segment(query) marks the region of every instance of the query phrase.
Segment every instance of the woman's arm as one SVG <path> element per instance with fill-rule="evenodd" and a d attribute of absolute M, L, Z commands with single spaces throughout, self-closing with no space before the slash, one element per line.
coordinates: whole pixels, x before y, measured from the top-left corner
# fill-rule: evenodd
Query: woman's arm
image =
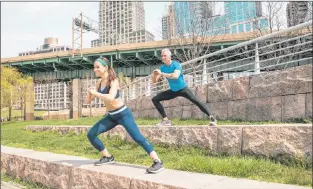
<path fill-rule="evenodd" d="M 88 104 L 92 103 L 90 102 L 96 97 L 90 93 L 90 90 L 88 90 L 87 95 L 85 99 L 85 103 Z M 97 82 L 95 86 L 95 87 L 97 90 L 100 84 L 100 82 Z"/>

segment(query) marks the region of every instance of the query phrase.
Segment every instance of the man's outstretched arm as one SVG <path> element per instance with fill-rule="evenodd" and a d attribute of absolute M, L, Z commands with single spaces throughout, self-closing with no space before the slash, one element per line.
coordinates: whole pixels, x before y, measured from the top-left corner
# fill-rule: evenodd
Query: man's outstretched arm
<path fill-rule="evenodd" d="M 179 76 L 181 72 L 180 70 L 176 70 L 172 73 L 163 73 L 162 71 L 161 76 L 162 76 L 166 78 L 173 79 L 178 79 Z"/>

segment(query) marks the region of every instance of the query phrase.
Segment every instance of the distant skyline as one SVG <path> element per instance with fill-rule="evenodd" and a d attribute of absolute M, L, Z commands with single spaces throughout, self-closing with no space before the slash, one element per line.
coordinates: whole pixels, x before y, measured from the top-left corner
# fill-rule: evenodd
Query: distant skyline
<path fill-rule="evenodd" d="M 58 39 L 59 45 L 65 45 L 72 46 L 72 17 L 78 17 L 81 11 L 84 15 L 98 22 L 99 2 L 1 2 L 1 58 L 14 57 L 18 56 L 18 52 L 33 51 L 44 44 L 44 38 L 51 37 L 57 37 Z M 155 36 L 155 40 L 162 40 L 162 17 L 167 11 L 167 6 L 172 2 L 144 2 L 145 12 L 146 30 L 150 31 Z M 83 48 L 90 48 L 91 44 L 91 40 L 98 38 L 98 35 L 91 32 L 83 34 Z M 215 15 L 220 14 L 224 14 L 224 2 L 216 2 Z M 285 14 L 285 8 L 287 3 L 284 3 L 281 14 Z M 285 15 L 282 15 L 283 21 L 285 23 Z"/>
<path fill-rule="evenodd" d="M 19 52 L 30 51 L 35 50 L 44 43 L 44 38 L 51 37 L 57 37 L 58 39 L 59 45 L 65 45 L 72 46 L 72 17 L 77 17 L 81 11 L 86 16 L 98 22 L 99 2 L 1 2 L 1 58 L 16 57 Z M 167 6 L 171 2 L 144 2 L 145 11 L 146 29 L 155 35 L 155 40 L 161 40 L 161 20 Z M 83 48 L 90 48 L 90 44 L 91 40 L 98 38 L 98 35 L 90 32 L 83 35 Z"/>

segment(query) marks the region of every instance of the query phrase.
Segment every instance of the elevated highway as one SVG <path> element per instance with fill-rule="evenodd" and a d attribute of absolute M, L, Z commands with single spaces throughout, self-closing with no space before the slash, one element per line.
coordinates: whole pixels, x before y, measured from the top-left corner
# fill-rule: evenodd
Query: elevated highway
<path fill-rule="evenodd" d="M 162 64 L 160 54 L 162 49 L 168 47 L 174 50 L 174 56 L 178 54 L 180 50 L 190 48 L 191 40 L 185 41 L 183 45 L 179 44 L 178 40 L 172 39 L 174 40 L 168 40 L 154 41 L 142 43 L 123 44 L 119 45 L 91 48 L 86 48 L 76 52 L 77 56 L 72 57 L 72 52 L 68 51 L 47 53 L 7 58 L 1 58 L 1 65 L 6 66 L 11 66 L 16 68 L 20 71 L 34 77 L 34 79 L 43 79 L 50 78 L 64 80 L 75 78 L 83 78 L 87 75 L 93 77 L 94 75 L 92 68 L 94 60 L 100 56 L 108 58 L 117 73 L 121 72 L 126 76 L 136 77 L 137 76 L 145 76 L 151 73 L 152 70 Z M 249 40 L 255 37 L 255 32 L 246 32 L 248 33 L 230 34 L 214 37 L 207 37 L 205 40 L 201 39 L 203 44 L 209 44 L 209 51 L 212 52 Z"/>

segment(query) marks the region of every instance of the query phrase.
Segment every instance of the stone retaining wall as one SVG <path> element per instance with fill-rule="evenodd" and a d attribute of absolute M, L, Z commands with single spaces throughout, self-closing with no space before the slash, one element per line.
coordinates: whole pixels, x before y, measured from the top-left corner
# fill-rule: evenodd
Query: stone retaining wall
<path fill-rule="evenodd" d="M 145 167 L 138 166 L 137 170 L 135 165 L 131 165 L 119 163 L 99 167 L 93 165 L 95 160 L 93 160 L 81 157 L 50 153 L 51 152 L 40 152 L 24 149 L 19 149 L 8 147 L 3 147 L 8 150 L 1 151 L 1 172 L 9 175 L 15 178 L 22 178 L 23 180 L 40 183 L 50 188 L 63 189 L 143 189 L 152 188 L 175 189 L 182 189 L 188 187 L 179 187 L 177 183 L 171 185 L 168 181 L 164 184 L 162 183 L 162 179 L 150 179 L 146 177 L 145 171 Z"/>
<path fill-rule="evenodd" d="M 182 146 L 195 146 L 205 148 L 215 154 L 223 154 L 236 155 L 251 154 L 260 155 L 268 157 L 275 157 L 279 156 L 290 157 L 303 158 L 307 159 L 312 157 L 312 126 L 308 124 L 289 124 L 287 125 L 260 125 L 248 126 L 244 125 L 211 127 L 205 126 L 176 126 L 166 127 L 144 126 L 139 127 L 142 134 L 150 141 L 154 144 L 166 144 Z M 87 133 L 90 127 L 91 126 L 27 126 L 26 130 L 37 132 L 48 131 L 54 131 L 60 134 L 76 133 L 78 135 Z M 119 136 L 122 140 L 133 141 L 131 138 L 122 126 L 118 126 L 104 134 L 107 136 Z"/>
<path fill-rule="evenodd" d="M 196 87 L 194 91 L 196 96 L 208 105 L 215 116 L 219 119 L 233 119 L 253 121 L 263 121 L 267 120 L 280 121 L 288 121 L 294 119 L 312 119 L 312 64 L 267 73 L 263 73 L 259 75 L 239 78 L 237 79 L 222 81 Z M 166 112 L 170 118 L 180 118 L 184 119 L 193 118 L 203 118 L 207 117 L 200 109 L 184 98 L 179 97 L 172 100 L 162 102 Z M 133 112 L 135 118 L 159 118 L 161 117 L 152 103 L 151 96 L 132 100 L 125 103 L 128 105 Z"/>
<path fill-rule="evenodd" d="M 252 189 L 309 189 L 306 187 L 291 185 L 257 181 L 255 180 L 241 179 L 209 174 L 195 173 L 168 169 L 165 161 L 165 170 L 157 174 L 147 174 L 145 170 L 148 167 L 136 165 L 116 162 L 115 164 L 109 164 L 101 166 L 93 166 L 95 160 L 76 156 L 51 153 L 52 152 L 43 152 L 25 149 L 1 146 L 1 172 L 9 175 L 15 178 L 20 178 L 27 181 L 36 182 L 40 183 L 50 188 L 63 189 L 203 189 L 212 188 Z"/>

